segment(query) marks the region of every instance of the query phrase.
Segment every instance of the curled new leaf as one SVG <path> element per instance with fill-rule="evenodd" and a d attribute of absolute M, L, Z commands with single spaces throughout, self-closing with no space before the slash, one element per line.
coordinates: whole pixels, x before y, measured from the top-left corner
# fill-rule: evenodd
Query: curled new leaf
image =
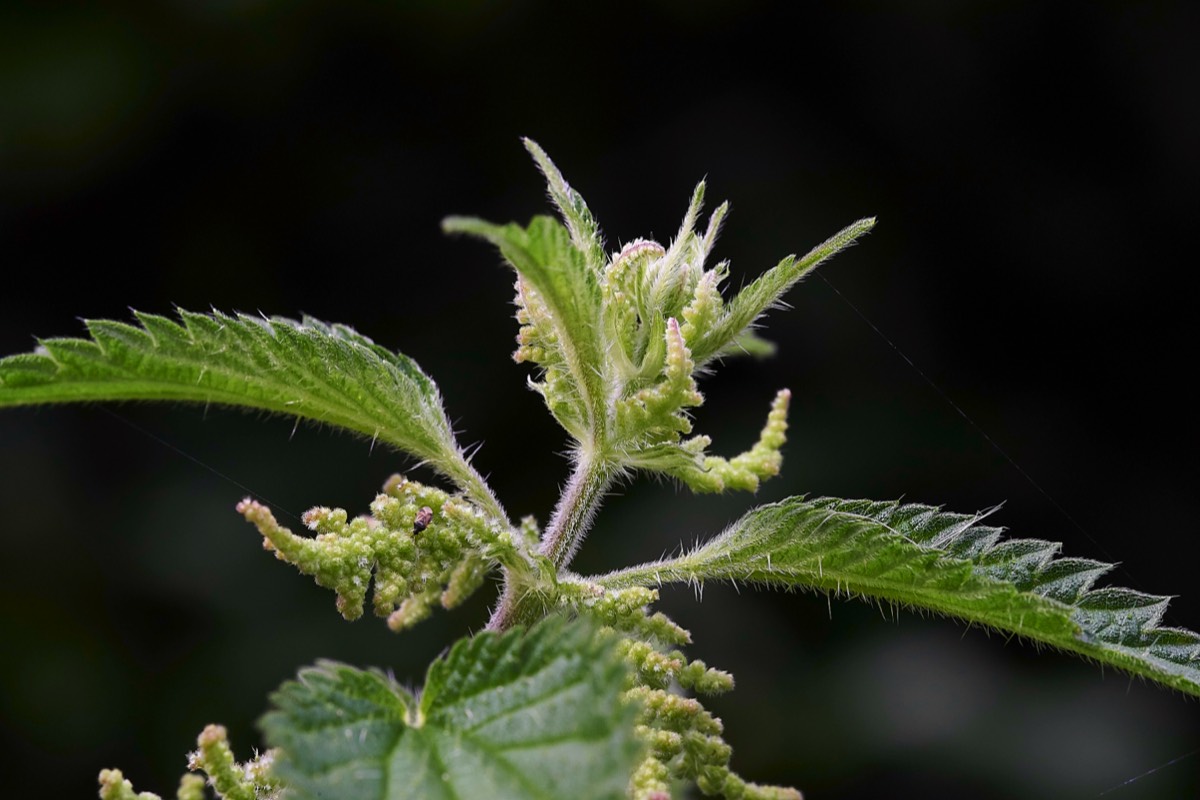
<path fill-rule="evenodd" d="M 529 347 L 517 351 L 518 360 L 531 360 L 543 370 L 544 380 L 536 385 L 559 423 L 579 441 L 590 441 L 600 436 L 606 421 L 604 365 L 606 361 L 604 343 L 600 336 L 601 302 L 598 274 L 572 240 L 572 233 L 551 217 L 536 217 L 527 227 L 511 224 L 502 226 L 471 218 L 451 217 L 443 221 L 444 231 L 478 236 L 496 246 L 518 274 L 517 301 Z"/>
<path fill-rule="evenodd" d="M 591 268 L 598 271 L 604 266 L 603 240 L 597 223 L 582 196 L 571 188 L 556 166 L 542 148 L 530 138 L 524 138 L 523 143 L 534 159 L 546 180 L 548 192 L 552 201 L 559 210 L 565 225 L 570 232 L 573 245 L 583 255 Z"/>
<path fill-rule="evenodd" d="M 537 143 L 524 141 L 546 180 L 549 195 L 564 221 L 538 216 L 528 226 L 492 224 L 475 218 L 451 217 L 443 221 L 445 231 L 475 235 L 495 245 L 518 274 L 516 305 L 520 328 L 515 360 L 534 363 L 541 372 L 531 386 L 542 394 L 552 414 L 580 445 L 576 450 L 602 478 L 635 469 L 670 475 L 697 491 L 756 490 L 760 481 L 778 473 L 785 426 L 786 393 L 777 397 L 765 436 L 752 450 L 730 459 L 708 454 L 709 437 L 692 435 L 691 410 L 704 403 L 695 376 L 717 357 L 740 354 L 769 355 L 773 346 L 753 334 L 754 321 L 806 274 L 872 228 L 874 219 L 864 219 L 839 232 L 802 258 L 789 257 L 726 302 L 719 287 L 729 274 L 727 261 L 707 266 L 730 206 L 722 202 L 702 225 L 706 185 L 701 181 L 693 191 L 679 229 L 668 245 L 638 237 L 606 256 L 599 227 L 587 205 Z"/>

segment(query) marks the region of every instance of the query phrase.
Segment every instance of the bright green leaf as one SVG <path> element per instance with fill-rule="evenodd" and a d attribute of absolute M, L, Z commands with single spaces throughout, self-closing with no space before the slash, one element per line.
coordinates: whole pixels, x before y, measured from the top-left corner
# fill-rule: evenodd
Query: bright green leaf
<path fill-rule="evenodd" d="M 692 345 L 693 357 L 700 366 L 725 351 L 757 318 L 779 302 L 784 294 L 813 269 L 848 247 L 875 226 L 874 217 L 857 221 L 837 233 L 799 259 L 789 256 L 760 276 L 727 303 L 724 315 L 711 330 Z"/>
<path fill-rule="evenodd" d="M 774 356 L 778 348 L 775 343 L 760 337 L 751 330 L 746 330 L 736 336 L 721 350 L 716 353 L 715 358 L 725 358 L 745 355 L 761 359 L 768 358 Z"/>
<path fill-rule="evenodd" d="M 607 260 L 604 252 L 601 234 L 597 223 L 583 198 L 569 185 L 556 166 L 542 148 L 530 138 L 524 138 L 523 143 L 537 164 L 547 183 L 549 195 L 560 212 L 569 231 L 575 248 L 584 255 L 589 266 L 597 272 L 602 269 Z"/>
<path fill-rule="evenodd" d="M 544 329 L 541 334 L 558 350 L 571 381 L 543 389 L 548 404 L 559 420 L 576 438 L 602 434 L 607 416 L 604 375 L 607 363 L 601 329 L 601 296 L 598 273 L 572 242 L 571 232 L 551 217 L 534 217 L 527 229 L 512 223 L 501 226 L 473 218 L 449 217 L 442 222 L 445 232 L 477 236 L 496 246 L 507 261 L 534 290 L 549 312 L 549 320 L 533 319 L 531 323 Z M 573 394 L 570 399 L 574 420 L 557 411 L 556 404 L 561 398 L 550 394 Z"/>
<path fill-rule="evenodd" d="M 554 618 L 527 632 L 518 628 L 502 635 L 487 631 L 455 645 L 448 655 L 432 664 L 419 700 L 386 675 L 328 662 L 300 672 L 298 681 L 286 683 L 273 697 L 275 708 L 262 722 L 269 743 L 282 749 L 278 770 L 294 800 L 451 800 L 455 798 L 616 800 L 623 797 L 640 747 L 633 735 L 633 708 L 619 700 L 627 672 L 615 654 L 612 637 L 597 637 L 592 626 Z"/>
<path fill-rule="evenodd" d="M 0 359 L 0 407 L 65 402 L 127 400 L 168 400 L 246 407 L 281 413 L 348 429 L 415 455 L 458 483 L 488 511 L 501 518 L 504 514 L 481 478 L 467 462 L 454 437 L 435 384 L 411 359 L 382 347 L 344 325 L 330 325 L 308 317 L 301 321 L 219 313 L 203 314 L 180 311 L 181 323 L 161 316 L 137 313 L 141 327 L 107 320 L 86 321 L 92 339 L 43 339 L 36 352 Z"/>
<path fill-rule="evenodd" d="M 1117 588 L 1091 588 L 1112 565 L 1080 558 L 1056 558 L 1061 545 L 1041 540 L 1001 540 L 1002 529 L 981 524 L 984 515 L 949 514 L 934 507 L 884 502 L 794 498 L 753 510 L 705 545 L 681 556 L 616 572 L 594 580 L 611 588 L 667 581 L 701 582 L 712 579 L 848 593 L 939 612 L 1007 631 L 1112 665 L 1194 695 L 1200 695 L 1200 636 L 1190 631 L 1159 626 L 1169 598 Z"/>

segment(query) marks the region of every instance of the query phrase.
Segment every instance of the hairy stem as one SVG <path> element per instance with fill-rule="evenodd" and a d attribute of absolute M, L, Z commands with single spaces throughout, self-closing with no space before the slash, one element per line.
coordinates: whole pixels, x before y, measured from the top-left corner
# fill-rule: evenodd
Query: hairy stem
<path fill-rule="evenodd" d="M 589 529 L 596 510 L 603 495 L 611 483 L 614 473 L 610 467 L 600 460 L 583 456 L 579 460 L 566 488 L 562 494 L 542 539 L 539 554 L 549 559 L 558 570 L 569 564 Z M 518 623 L 536 620 L 524 620 L 521 606 L 522 592 L 518 576 L 505 569 L 505 586 L 487 626 L 488 630 L 503 631 Z"/>
<path fill-rule="evenodd" d="M 552 516 L 549 526 L 543 536 L 539 552 L 551 560 L 556 568 L 561 569 L 568 565 L 577 551 L 589 529 L 602 496 L 611 483 L 614 473 L 609 465 L 585 453 L 580 458 Z"/>
<path fill-rule="evenodd" d="M 505 570 L 506 574 L 503 592 L 486 627 L 486 630 L 501 632 L 510 628 L 517 622 L 517 608 L 519 600 L 517 588 L 513 580 L 513 576 Z"/>

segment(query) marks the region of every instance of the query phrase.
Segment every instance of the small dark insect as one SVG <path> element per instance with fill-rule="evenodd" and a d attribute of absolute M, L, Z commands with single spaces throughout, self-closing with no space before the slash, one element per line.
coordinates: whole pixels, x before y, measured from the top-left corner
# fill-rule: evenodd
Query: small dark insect
<path fill-rule="evenodd" d="M 414 534 L 419 533 L 426 529 L 432 520 L 433 512 L 431 508 L 427 506 L 421 508 L 418 512 L 414 520 L 413 527 Z"/>

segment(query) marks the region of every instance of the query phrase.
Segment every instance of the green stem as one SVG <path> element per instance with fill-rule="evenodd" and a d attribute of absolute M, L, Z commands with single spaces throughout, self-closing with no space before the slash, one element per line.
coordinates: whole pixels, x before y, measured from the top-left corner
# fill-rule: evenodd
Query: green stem
<path fill-rule="evenodd" d="M 501 632 L 510 628 L 516 623 L 518 601 L 517 590 L 511 575 L 506 571 L 504 588 L 500 598 L 487 625 L 486 630 Z"/>
<path fill-rule="evenodd" d="M 697 571 L 688 568 L 685 556 L 679 558 L 646 563 L 617 570 L 603 575 L 588 577 L 583 580 L 612 589 L 621 589 L 639 586 L 645 587 L 658 586 L 664 583 L 679 582 L 688 583 L 697 579 Z"/>
<path fill-rule="evenodd" d="M 583 456 L 577 463 L 568 485 L 562 494 L 542 539 L 538 554 L 549 559 L 559 571 L 567 566 L 577 551 L 588 531 L 603 494 L 611 484 L 615 472 L 605 462 Z M 521 608 L 521 589 L 518 578 L 506 568 L 504 590 L 487 626 L 488 630 L 503 631 L 521 622 L 530 621 L 523 618 L 528 613 Z"/>
<path fill-rule="evenodd" d="M 614 474 L 611 468 L 602 461 L 583 454 L 578 462 L 568 484 L 561 497 L 542 540 L 539 552 L 551 560 L 556 568 L 562 569 L 570 563 L 590 528 L 594 516 L 603 495 L 610 485 Z"/>

